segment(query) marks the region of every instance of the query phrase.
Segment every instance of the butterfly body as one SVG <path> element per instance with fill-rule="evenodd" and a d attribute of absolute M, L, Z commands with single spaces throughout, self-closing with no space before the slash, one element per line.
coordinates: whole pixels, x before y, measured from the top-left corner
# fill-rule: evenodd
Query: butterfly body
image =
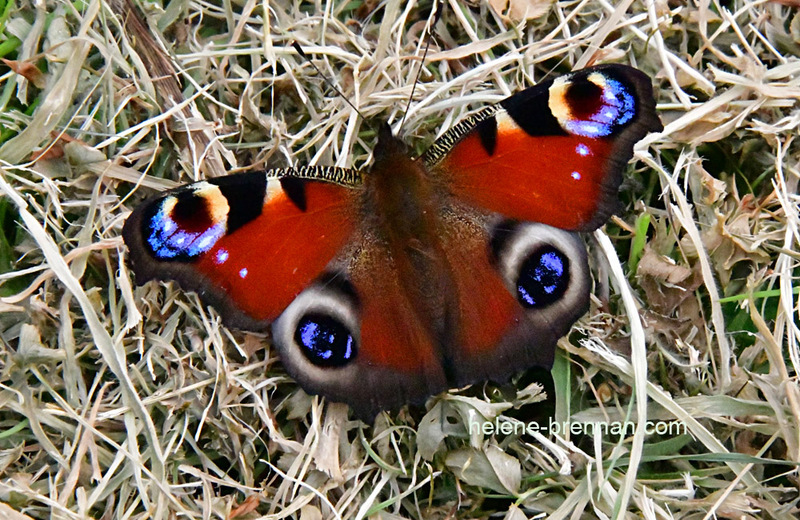
<path fill-rule="evenodd" d="M 439 139 L 423 157 L 411 158 L 404 143 L 382 125 L 371 168 L 364 172 L 338 168 L 310 167 L 231 176 L 198 183 L 167 193 L 135 209 L 123 231 L 136 276 L 177 280 L 217 308 L 227 323 L 243 328 L 264 330 L 269 327 L 288 372 L 308 391 L 349 403 L 362 418 L 408 402 L 415 402 L 446 389 L 488 379 L 502 380 L 527 366 L 551 366 L 555 343 L 588 308 L 590 279 L 585 247 L 576 232 L 598 228 L 618 205 L 616 192 L 634 143 L 648 131 L 659 129 L 648 78 L 630 67 L 606 66 L 579 72 L 532 87 L 463 121 Z"/>

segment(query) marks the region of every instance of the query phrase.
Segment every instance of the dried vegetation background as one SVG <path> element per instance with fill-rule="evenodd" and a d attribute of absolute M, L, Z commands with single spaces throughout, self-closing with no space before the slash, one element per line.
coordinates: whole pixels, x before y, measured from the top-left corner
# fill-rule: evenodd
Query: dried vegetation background
<path fill-rule="evenodd" d="M 798 126 L 800 122 L 800 16 L 793 2 L 741 1 L 521 1 L 448 1 L 442 19 L 431 29 L 430 2 L 171 1 L 165 2 L 75 0 L 0 1 L 0 293 L 0 514 L 4 518 L 303 518 L 447 519 L 460 518 L 789 518 L 797 514 L 800 419 L 798 327 Z M 119 231 L 132 206 L 155 191 L 207 176 L 296 164 L 366 165 L 375 141 L 374 125 L 360 119 L 291 46 L 293 40 L 366 116 L 399 123 L 429 28 L 435 34 L 407 117 L 406 136 L 418 152 L 465 114 L 546 77 L 600 61 L 630 63 L 652 75 L 665 131 L 641 142 L 621 194 L 626 211 L 588 240 L 596 279 L 592 309 L 561 344 L 550 393 L 557 397 L 553 420 L 632 422 L 626 434 L 561 432 L 558 436 L 469 432 L 470 421 L 527 422 L 541 410 L 539 387 L 524 375 L 509 385 L 479 385 L 431 399 L 426 407 L 382 415 L 370 426 L 348 418 L 347 410 L 306 396 L 285 374 L 266 338 L 228 330 L 196 298 L 168 284 L 133 285 Z M 686 427 L 661 434 L 646 430 L 657 421 Z"/>

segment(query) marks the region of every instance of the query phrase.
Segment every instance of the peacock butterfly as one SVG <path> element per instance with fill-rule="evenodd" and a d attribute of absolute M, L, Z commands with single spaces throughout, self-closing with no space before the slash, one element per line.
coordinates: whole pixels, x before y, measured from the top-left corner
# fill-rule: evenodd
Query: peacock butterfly
<path fill-rule="evenodd" d="M 618 187 L 635 143 L 650 131 L 660 131 L 650 79 L 637 69 L 620 65 L 603 65 L 575 72 L 528 88 L 463 120 L 437 140 L 420 158 L 410 158 L 406 147 L 387 125 L 381 125 L 372 167 L 365 171 L 323 166 L 287 168 L 215 178 L 175 189 L 143 203 L 129 216 L 122 231 L 137 280 L 174 279 L 216 308 L 228 325 L 249 330 L 270 330 L 287 371 L 306 391 L 349 404 L 361 418 L 453 388 L 488 379 L 502 380 L 530 366 L 552 366 L 556 342 L 589 307 L 590 277 L 585 247 L 578 233 L 600 227 L 618 207 Z"/>

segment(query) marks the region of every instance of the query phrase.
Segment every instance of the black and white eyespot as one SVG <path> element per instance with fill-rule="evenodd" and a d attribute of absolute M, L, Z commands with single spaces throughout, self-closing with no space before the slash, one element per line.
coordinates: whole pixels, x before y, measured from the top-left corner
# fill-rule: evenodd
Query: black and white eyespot
<path fill-rule="evenodd" d="M 577 306 L 578 302 L 583 300 L 588 292 L 589 278 L 585 247 L 581 239 L 576 234 L 538 223 L 519 223 L 512 221 L 504 221 L 493 228 L 491 248 L 499 270 L 507 287 L 524 309 L 531 311 L 543 311 L 552 307 Z"/>
<path fill-rule="evenodd" d="M 351 284 L 341 277 L 328 275 L 301 293 L 273 324 L 273 338 L 280 351 L 283 360 L 290 372 L 300 372 L 317 380 L 319 376 L 313 372 L 322 373 L 331 369 L 341 369 L 353 365 L 358 355 L 360 340 L 360 322 L 358 298 Z"/>

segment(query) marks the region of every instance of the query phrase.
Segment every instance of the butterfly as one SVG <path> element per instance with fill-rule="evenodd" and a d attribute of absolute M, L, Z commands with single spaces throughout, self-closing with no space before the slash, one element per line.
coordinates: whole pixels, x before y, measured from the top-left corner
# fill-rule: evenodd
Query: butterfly
<path fill-rule="evenodd" d="M 487 380 L 505 381 L 513 374 L 532 366 L 552 367 L 556 343 L 589 308 L 590 277 L 586 249 L 579 233 L 598 229 L 619 207 L 618 189 L 635 143 L 649 132 L 661 130 L 648 75 L 624 65 L 601 65 L 542 82 L 469 116 L 438 138 L 422 156 L 412 159 L 405 144 L 384 123 L 380 128 L 372 166 L 363 171 L 329 166 L 305 166 L 231 175 L 202 181 L 165 192 L 135 208 L 122 228 L 131 266 L 139 283 L 150 279 L 175 280 L 217 309 L 227 326 L 270 332 L 286 369 L 306 392 L 349 404 L 360 418 L 368 418 L 380 411 L 414 403 L 445 390 Z"/>

